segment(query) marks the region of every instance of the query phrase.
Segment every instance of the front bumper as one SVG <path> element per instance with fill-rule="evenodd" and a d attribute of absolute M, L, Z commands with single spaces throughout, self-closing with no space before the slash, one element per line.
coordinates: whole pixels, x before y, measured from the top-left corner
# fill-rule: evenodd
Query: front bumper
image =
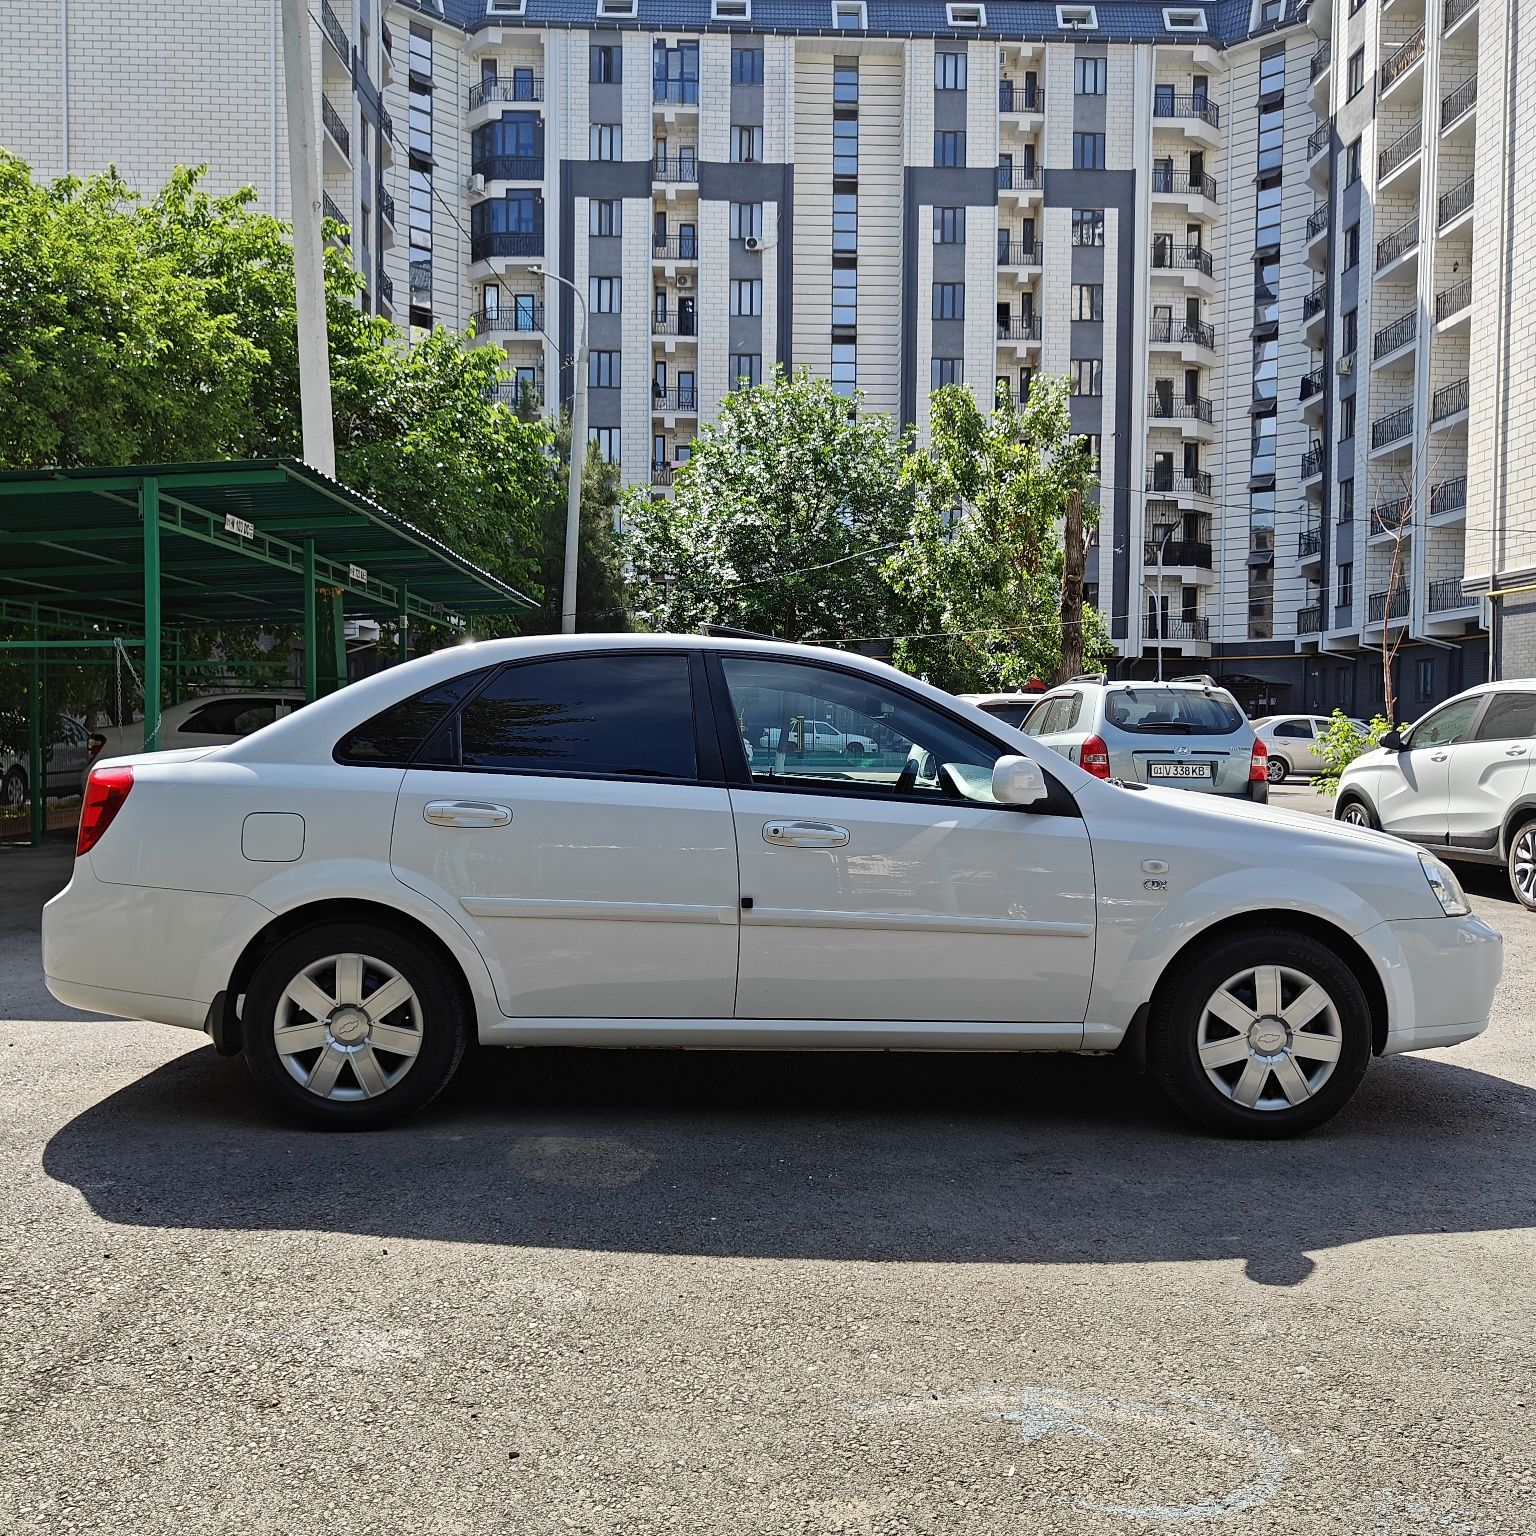
<path fill-rule="evenodd" d="M 1376 951 L 1388 997 L 1389 1025 L 1383 1055 L 1455 1045 L 1481 1034 L 1487 1027 L 1493 999 L 1502 973 L 1502 936 L 1482 920 L 1472 916 L 1460 918 L 1419 918 L 1384 922 L 1360 937 Z"/>

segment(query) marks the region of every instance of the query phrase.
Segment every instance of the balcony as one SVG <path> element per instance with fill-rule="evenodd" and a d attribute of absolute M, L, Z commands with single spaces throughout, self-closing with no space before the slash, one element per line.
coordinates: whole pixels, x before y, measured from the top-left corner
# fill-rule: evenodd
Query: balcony
<path fill-rule="evenodd" d="M 1478 0 L 1445 0 L 1442 23 L 1442 33 L 1448 33 L 1467 15 L 1476 7 Z"/>
<path fill-rule="evenodd" d="M 321 113 L 323 126 L 345 158 L 350 160 L 350 133 L 337 111 L 326 95 L 322 94 L 321 103 Z"/>
<path fill-rule="evenodd" d="M 1307 154 L 1309 162 L 1325 154 L 1331 143 L 1333 127 L 1333 121 L 1331 117 L 1318 125 L 1307 141 Z"/>
<path fill-rule="evenodd" d="M 1040 266 L 1043 259 L 1043 247 L 1039 241 L 1026 241 L 1020 234 L 1001 228 L 997 233 L 997 265 Z"/>
<path fill-rule="evenodd" d="M 497 259 L 540 258 L 545 252 L 543 231 L 494 231 L 471 236 L 470 259 L 474 262 Z"/>
<path fill-rule="evenodd" d="M 1472 279 L 1468 277 L 1437 294 L 1435 300 L 1435 318 L 1437 324 L 1441 324 L 1469 310 L 1472 302 Z"/>
<path fill-rule="evenodd" d="M 1410 404 L 1372 423 L 1371 432 L 1371 447 L 1373 451 L 1384 449 L 1401 440 L 1411 437 L 1413 430 L 1413 409 Z"/>
<path fill-rule="evenodd" d="M 1026 342 L 1039 342 L 1041 338 L 1041 317 L 1030 315 L 1017 317 L 999 318 L 996 329 L 997 339 L 1005 341 Z"/>
<path fill-rule="evenodd" d="M 1367 623 L 1382 623 L 1385 618 L 1399 619 L 1407 616 L 1409 605 L 1409 596 L 1406 586 L 1399 585 L 1392 590 L 1390 606 L 1388 602 L 1388 594 L 1386 590 L 1369 593 L 1367 599 Z"/>
<path fill-rule="evenodd" d="M 1312 55 L 1309 64 L 1309 84 L 1317 82 L 1321 75 L 1331 66 L 1331 49 L 1330 40 L 1324 39 Z"/>
<path fill-rule="evenodd" d="M 651 466 L 650 483 L 654 486 L 669 487 L 674 484 L 675 470 L 673 465 L 663 462 L 653 462 Z"/>
<path fill-rule="evenodd" d="M 1199 346 L 1209 350 L 1215 350 L 1216 340 L 1214 326 L 1205 322 L 1177 321 L 1170 318 L 1154 319 L 1149 326 L 1149 341 L 1154 344 Z"/>
<path fill-rule="evenodd" d="M 1220 109 L 1206 97 L 1193 95 L 1185 97 L 1154 93 L 1153 115 L 1155 119 L 1196 121 L 1204 123 L 1212 128 L 1220 128 Z"/>
<path fill-rule="evenodd" d="M 1475 73 L 1442 99 L 1440 107 L 1440 132 L 1447 133 L 1472 111 L 1476 104 L 1478 78 Z"/>
<path fill-rule="evenodd" d="M 489 104 L 540 102 L 544 101 L 544 80 L 542 76 L 523 74 L 504 79 L 500 78 L 483 80 L 470 88 L 468 94 L 468 108 L 472 110 Z"/>
<path fill-rule="evenodd" d="M 1378 183 L 1382 182 L 1404 167 L 1420 153 L 1422 146 L 1422 120 L 1381 151 L 1378 156 Z"/>
<path fill-rule="evenodd" d="M 1378 503 L 1370 508 L 1370 536 L 1396 534 L 1408 524 L 1411 518 L 1413 502 L 1411 497 L 1404 496 Z"/>
<path fill-rule="evenodd" d="M 394 291 L 392 279 L 385 273 L 381 271 L 378 277 L 378 288 L 381 301 L 386 304 L 392 306 L 394 297 Z"/>
<path fill-rule="evenodd" d="M 1401 258 L 1418 245 L 1420 237 L 1419 221 L 1416 217 L 1376 243 L 1375 271 L 1379 273 Z"/>
<path fill-rule="evenodd" d="M 1326 369 L 1321 366 L 1304 374 L 1300 382 L 1299 399 L 1304 402 L 1322 395 L 1326 385 Z"/>
<path fill-rule="evenodd" d="M 998 90 L 998 109 L 1000 113 L 1044 113 L 1044 91 L 1038 87 L 1019 86 L 1010 81 L 1001 81 Z"/>
<path fill-rule="evenodd" d="M 683 184 L 696 183 L 698 179 L 697 147 L 652 160 L 652 179 L 654 183 L 669 184 Z"/>
<path fill-rule="evenodd" d="M 410 263 L 409 274 L 409 287 L 413 299 L 420 294 L 430 295 L 432 287 L 432 261 L 428 260 L 414 260 Z"/>
<path fill-rule="evenodd" d="M 1209 638 L 1209 620 L 1206 616 L 1183 617 L 1161 616 L 1147 613 L 1144 617 L 1144 638 L 1151 641 L 1207 642 Z"/>
<path fill-rule="evenodd" d="M 999 165 L 996 172 L 998 190 L 1009 191 L 1039 191 L 1042 186 L 1042 172 L 1038 166 L 1015 166 Z"/>
<path fill-rule="evenodd" d="M 328 192 L 322 192 L 322 208 L 323 216 L 336 222 L 341 228 L 336 236 L 342 244 L 351 245 L 350 221 Z"/>
<path fill-rule="evenodd" d="M 506 380 L 491 387 L 486 393 L 488 402 L 502 405 L 515 411 L 523 407 L 525 390 L 531 390 L 536 404 L 542 405 L 544 398 L 544 377 L 542 369 L 534 369 L 531 377 L 526 374 L 521 377 Z"/>
<path fill-rule="evenodd" d="M 1176 398 L 1154 391 L 1149 395 L 1148 416 L 1156 420 L 1187 420 L 1209 423 L 1213 422 L 1213 406 L 1210 400 L 1202 397 L 1186 398 Z"/>
<path fill-rule="evenodd" d="M 698 102 L 699 84 L 698 79 L 653 79 L 653 105 L 671 105 L 696 106 Z"/>
<path fill-rule="evenodd" d="M 1449 518 L 1465 513 L 1467 505 L 1467 477 L 1463 475 L 1436 484 L 1432 487 L 1430 502 L 1430 518 Z"/>
<path fill-rule="evenodd" d="M 679 311 L 677 312 L 652 312 L 651 331 L 653 336 L 691 338 L 698 336 L 696 313 Z"/>
<path fill-rule="evenodd" d="M 1440 613 L 1477 606 L 1478 598 L 1464 595 L 1460 577 L 1433 581 L 1428 586 L 1428 612 Z"/>
<path fill-rule="evenodd" d="M 1440 196 L 1437 207 L 1437 227 L 1442 232 L 1471 208 L 1474 200 L 1474 176 L 1469 176 Z"/>
<path fill-rule="evenodd" d="M 1180 172 L 1167 167 L 1155 167 L 1152 173 L 1151 189 L 1154 194 L 1164 194 L 1180 196 L 1199 196 L 1215 202 L 1217 193 L 1217 186 L 1214 176 L 1204 173 Z"/>
<path fill-rule="evenodd" d="M 1467 412 L 1469 408 L 1469 379 L 1462 379 L 1437 390 L 1432 397 L 1430 415 L 1431 426 L 1436 426 L 1449 423 L 1452 419 Z"/>
<path fill-rule="evenodd" d="M 396 222 L 396 208 L 395 201 L 390 193 L 380 188 L 378 194 L 379 210 L 384 220 L 393 227 Z"/>
<path fill-rule="evenodd" d="M 1407 313 L 1377 331 L 1373 338 L 1373 360 L 1377 361 L 1415 342 L 1417 330 L 1417 310 Z"/>
<path fill-rule="evenodd" d="M 345 29 L 327 0 L 321 0 L 320 17 L 323 32 L 343 61 L 350 66 L 350 46 Z"/>
<path fill-rule="evenodd" d="M 653 237 L 653 259 L 661 261 L 683 261 L 694 262 L 698 260 L 698 239 L 696 234 L 683 234 L 664 238 Z"/>
<path fill-rule="evenodd" d="M 1169 242 L 1154 239 L 1152 247 L 1152 266 L 1154 270 L 1171 271 L 1196 271 L 1207 277 L 1213 276 L 1213 260 L 1210 252 L 1199 246 L 1188 246 L 1179 250 Z"/>
<path fill-rule="evenodd" d="M 1160 535 L 1144 539 L 1144 562 L 1147 567 L 1158 568 L 1160 550 L 1163 569 L 1177 568 L 1211 569 L 1213 552 L 1209 538 L 1198 540 L 1170 538 L 1164 546 Z"/>
<path fill-rule="evenodd" d="M 542 155 L 526 156 L 494 155 L 473 161 L 471 168 L 474 174 L 483 176 L 487 182 L 500 181 L 526 182 L 544 180 L 545 163 Z"/>
<path fill-rule="evenodd" d="M 1303 529 L 1298 535 L 1298 557 L 1303 560 L 1317 557 L 1321 553 L 1322 545 L 1322 534 L 1320 528 Z"/>
<path fill-rule="evenodd" d="M 392 117 L 381 103 L 379 110 L 380 158 L 382 164 L 392 164 L 394 139 Z"/>
<path fill-rule="evenodd" d="M 502 333 L 541 335 L 544 329 L 545 309 L 541 301 L 529 301 L 489 310 L 482 310 L 473 317 L 472 326 L 475 335 Z"/>
<path fill-rule="evenodd" d="M 652 413 L 697 415 L 698 410 L 698 391 L 695 385 L 667 388 L 653 385 L 652 392 Z"/>
<path fill-rule="evenodd" d="M 1312 319 L 1323 313 L 1326 306 L 1329 291 L 1328 285 L 1324 283 L 1315 288 L 1303 298 L 1302 315 L 1304 322 Z"/>
<path fill-rule="evenodd" d="M 1417 31 L 1383 60 L 1379 73 L 1379 91 L 1383 95 L 1423 59 L 1425 50 L 1425 30 L 1422 24 Z"/>
<path fill-rule="evenodd" d="M 1145 488 L 1148 493 L 1176 496 L 1209 498 L 1212 493 L 1212 475 L 1206 471 L 1185 475 L 1178 475 L 1158 470 L 1148 471 Z"/>
<path fill-rule="evenodd" d="M 1298 608 L 1296 612 L 1296 631 L 1297 635 L 1317 634 L 1321 632 L 1322 624 L 1322 610 L 1320 605 L 1314 604 Z"/>
<path fill-rule="evenodd" d="M 1312 213 L 1307 220 L 1305 238 L 1309 242 L 1326 232 L 1329 223 L 1330 211 L 1330 204 L 1325 202 Z"/>
<path fill-rule="evenodd" d="M 1316 478 L 1323 473 L 1323 449 L 1319 446 L 1307 450 L 1303 455 L 1301 462 L 1301 477 L 1303 481 Z"/>

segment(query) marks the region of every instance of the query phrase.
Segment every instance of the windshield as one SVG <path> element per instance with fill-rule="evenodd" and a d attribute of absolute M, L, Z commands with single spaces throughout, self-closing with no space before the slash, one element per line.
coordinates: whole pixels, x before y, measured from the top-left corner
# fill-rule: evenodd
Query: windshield
<path fill-rule="evenodd" d="M 1230 696 L 1220 693 L 1151 686 L 1112 691 L 1105 700 L 1106 718 L 1110 724 L 1130 732 L 1189 734 L 1228 734 L 1238 729 L 1245 719 Z"/>

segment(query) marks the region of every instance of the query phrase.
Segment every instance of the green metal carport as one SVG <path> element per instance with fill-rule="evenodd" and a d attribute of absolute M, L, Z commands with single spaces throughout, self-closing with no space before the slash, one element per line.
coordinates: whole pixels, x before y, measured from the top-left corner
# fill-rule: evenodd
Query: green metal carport
<path fill-rule="evenodd" d="M 29 700 L 32 841 L 40 840 L 43 821 L 41 668 L 44 655 L 124 646 L 143 651 L 144 739 L 151 746 L 159 727 L 165 633 L 252 622 L 303 627 L 306 696 L 313 699 L 321 689 L 320 615 L 327 604 L 325 630 L 335 651 L 326 670 L 332 680 L 346 681 L 342 610 L 399 625 L 403 655 L 413 626 L 443 626 L 472 635 L 476 621 L 534 607 L 530 598 L 373 501 L 294 459 L 271 459 L 222 463 L 0 472 L 0 624 L 26 638 L 0 638 L 0 654 L 19 651 L 31 657 Z"/>

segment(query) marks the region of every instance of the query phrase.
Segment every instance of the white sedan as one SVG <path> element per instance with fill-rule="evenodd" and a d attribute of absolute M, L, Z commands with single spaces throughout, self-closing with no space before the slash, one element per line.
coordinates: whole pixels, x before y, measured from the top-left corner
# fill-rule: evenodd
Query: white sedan
<path fill-rule="evenodd" d="M 92 770 L 71 883 L 45 909 L 42 950 L 49 988 L 65 1004 L 208 1031 L 221 1052 L 242 1052 L 259 1082 L 283 1108 L 316 1126 L 376 1127 L 422 1107 L 449 1082 L 473 1033 L 483 1044 L 772 1048 L 1122 1051 L 1148 1068 L 1183 1109 L 1226 1134 L 1275 1137 L 1314 1128 L 1348 1101 L 1373 1055 L 1452 1045 L 1484 1030 L 1501 967 L 1501 938 L 1471 913 L 1452 873 L 1437 859 L 1389 837 L 1304 816 L 1100 780 L 984 713 L 877 662 L 817 648 L 699 637 L 584 636 L 498 641 L 441 651 L 350 686 L 231 746 L 136 756 Z M 736 721 L 802 715 L 807 701 L 839 718 L 868 721 L 881 752 L 858 764 L 744 751 Z"/>
<path fill-rule="evenodd" d="M 866 756 L 876 754 L 876 741 L 871 737 L 841 730 L 829 721 L 814 719 L 792 719 L 788 729 L 792 749 L 805 753 L 827 753 Z M 781 727 L 770 727 L 760 734 L 759 745 L 777 752 L 782 733 Z"/>

